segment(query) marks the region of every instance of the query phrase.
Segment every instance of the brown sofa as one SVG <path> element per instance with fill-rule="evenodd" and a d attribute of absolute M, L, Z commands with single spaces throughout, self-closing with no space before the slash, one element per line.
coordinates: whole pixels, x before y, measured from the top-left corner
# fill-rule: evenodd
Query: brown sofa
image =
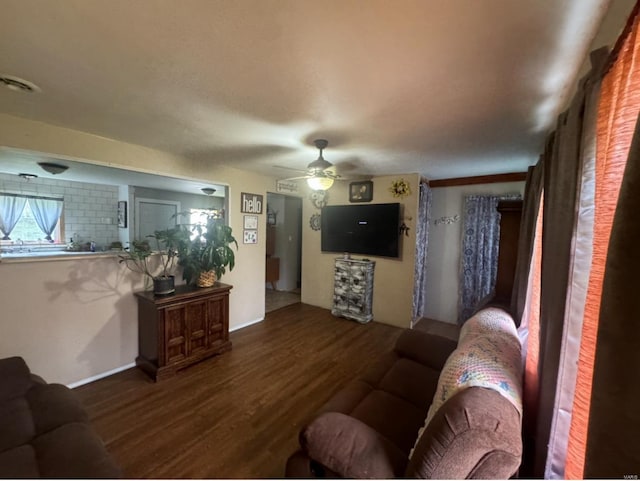
<path fill-rule="evenodd" d="M 0 478 L 117 478 L 121 474 L 109 457 L 101 440 L 89 425 L 87 414 L 71 390 L 61 384 L 47 384 L 40 377 L 31 374 L 22 357 L 0 358 Z"/>
<path fill-rule="evenodd" d="M 522 447 L 520 414 L 513 404 L 497 391 L 481 387 L 471 387 L 456 393 L 439 408 L 416 443 L 438 385 L 438 379 L 448 357 L 456 348 L 457 342 L 417 329 L 404 330 L 393 351 L 380 360 L 360 378 L 351 382 L 328 401 L 311 422 L 304 426 L 299 435 L 300 449 L 287 460 L 286 475 L 293 478 L 322 477 L 383 478 L 404 477 L 447 479 L 481 478 L 506 479 L 517 473 L 521 460 Z"/>

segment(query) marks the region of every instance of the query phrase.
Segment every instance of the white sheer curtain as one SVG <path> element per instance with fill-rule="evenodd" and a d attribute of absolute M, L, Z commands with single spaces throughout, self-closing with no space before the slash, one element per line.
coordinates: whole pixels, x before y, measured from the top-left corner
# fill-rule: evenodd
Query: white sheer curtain
<path fill-rule="evenodd" d="M 61 200 L 38 198 L 29 198 L 29 204 L 35 220 L 40 229 L 46 234 L 46 239 L 50 241 L 52 240 L 51 235 L 54 230 L 62 212 L 63 204 Z"/>
<path fill-rule="evenodd" d="M 22 214 L 27 201 L 26 197 L 16 196 L 17 195 L 0 194 L 0 230 L 3 234 L 2 240 L 9 240 L 11 232 L 20 218 Z"/>

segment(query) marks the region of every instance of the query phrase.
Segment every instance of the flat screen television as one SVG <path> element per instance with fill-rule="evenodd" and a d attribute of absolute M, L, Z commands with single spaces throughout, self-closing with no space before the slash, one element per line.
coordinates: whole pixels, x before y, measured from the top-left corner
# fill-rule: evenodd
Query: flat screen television
<path fill-rule="evenodd" d="M 334 252 L 387 257 L 399 257 L 399 237 L 400 203 L 388 203 L 387 204 L 345 205 L 327 206 L 322 209 L 321 216 L 321 251 L 326 252 Z"/>

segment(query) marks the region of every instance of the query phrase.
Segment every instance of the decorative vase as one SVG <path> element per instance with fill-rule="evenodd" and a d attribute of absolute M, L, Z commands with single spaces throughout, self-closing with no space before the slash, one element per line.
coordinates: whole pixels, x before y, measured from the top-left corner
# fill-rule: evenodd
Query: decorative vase
<path fill-rule="evenodd" d="M 174 276 L 169 276 L 167 277 L 159 277 L 153 278 L 153 283 L 154 287 L 153 291 L 155 295 L 166 295 L 171 294 L 175 292 Z"/>
<path fill-rule="evenodd" d="M 197 287 L 209 287 L 213 286 L 216 280 L 216 276 L 214 270 L 207 271 L 201 272 L 198 278 L 197 283 Z"/>

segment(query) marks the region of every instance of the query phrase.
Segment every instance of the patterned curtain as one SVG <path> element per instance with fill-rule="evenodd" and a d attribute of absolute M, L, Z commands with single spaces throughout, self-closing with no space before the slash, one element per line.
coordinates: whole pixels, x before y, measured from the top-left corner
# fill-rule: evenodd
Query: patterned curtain
<path fill-rule="evenodd" d="M 418 218 L 416 228 L 416 254 L 415 258 L 414 283 L 412 318 L 412 326 L 424 313 L 425 304 L 426 274 L 426 268 L 428 245 L 428 232 L 429 228 L 432 193 L 431 189 L 426 182 L 421 182 L 419 189 L 419 199 Z"/>
<path fill-rule="evenodd" d="M 472 315 L 481 300 L 490 295 L 494 291 L 497 275 L 500 232 L 500 215 L 497 210 L 498 202 L 502 200 L 521 200 L 520 194 L 496 196 L 484 195 L 471 195 L 465 197 L 463 235 L 460 274 L 459 309 L 458 323 L 461 324 Z"/>
<path fill-rule="evenodd" d="M 499 196 L 472 195 L 465 197 L 463 234 L 458 323 L 461 324 L 471 316 L 479 302 L 481 300 L 491 293 L 495 286 L 497 274 L 497 266 L 500 230 L 500 215 L 497 210 Z"/>

